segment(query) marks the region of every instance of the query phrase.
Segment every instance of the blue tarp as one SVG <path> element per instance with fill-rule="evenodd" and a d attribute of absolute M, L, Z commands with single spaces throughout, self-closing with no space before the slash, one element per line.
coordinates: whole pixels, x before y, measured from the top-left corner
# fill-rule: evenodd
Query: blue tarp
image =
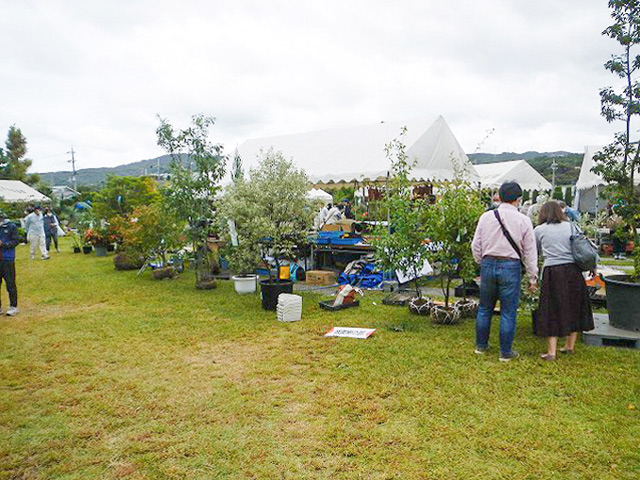
<path fill-rule="evenodd" d="M 369 263 L 364 266 L 360 272 L 352 274 L 341 273 L 338 279 L 338 283 L 341 285 L 349 284 L 354 286 L 358 286 L 364 288 L 371 288 L 371 289 L 379 287 L 383 280 L 383 272 L 375 272 L 375 264 Z"/>

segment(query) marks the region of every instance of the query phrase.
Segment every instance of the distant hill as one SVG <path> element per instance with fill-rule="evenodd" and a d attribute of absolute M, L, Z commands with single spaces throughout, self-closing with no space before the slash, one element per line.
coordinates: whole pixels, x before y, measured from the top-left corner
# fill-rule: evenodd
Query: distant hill
<path fill-rule="evenodd" d="M 480 164 L 524 159 L 535 169 L 550 182 L 552 178 L 551 164 L 555 158 L 558 167 L 556 173 L 556 184 L 568 185 L 576 183 L 583 157 L 583 153 L 574 153 L 563 151 L 543 153 L 532 151 L 522 153 L 506 152 L 498 154 L 480 153 L 474 153 L 468 155 L 473 164 Z M 78 170 L 76 176 L 78 185 L 92 185 L 98 187 L 102 186 L 109 175 L 120 176 L 138 176 L 146 174 L 165 173 L 170 172 L 171 155 L 165 155 L 160 157 L 112 167 L 82 169 Z M 50 186 L 57 185 L 70 185 L 71 171 L 52 172 L 40 173 L 42 181 Z M 188 155 L 182 155 L 182 162 L 186 161 Z"/>
<path fill-rule="evenodd" d="M 583 158 L 584 153 L 574 153 L 563 151 L 542 153 L 529 151 L 522 153 L 506 152 L 498 154 L 476 153 L 468 155 L 473 164 L 479 164 L 517 160 L 525 160 L 546 179 L 551 182 L 553 173 L 551 167 L 555 159 L 557 165 L 556 174 L 556 185 L 574 185 L 578 178 Z"/>
<path fill-rule="evenodd" d="M 171 155 L 164 155 L 160 157 L 112 167 L 80 169 L 75 172 L 78 186 L 87 185 L 102 186 L 109 175 L 118 176 L 138 176 L 146 174 L 165 173 L 169 172 L 171 161 Z M 49 185 L 70 185 L 70 180 L 72 175 L 72 171 L 60 171 L 54 172 L 39 173 L 43 182 Z M 189 157 L 183 154 L 182 161 Z"/>

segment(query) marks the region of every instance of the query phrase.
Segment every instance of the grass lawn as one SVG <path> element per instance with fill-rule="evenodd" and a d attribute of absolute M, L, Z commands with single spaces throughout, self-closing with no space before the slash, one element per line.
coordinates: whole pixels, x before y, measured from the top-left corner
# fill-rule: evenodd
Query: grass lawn
<path fill-rule="evenodd" d="M 615 259 L 612 257 L 601 257 L 599 263 L 599 264 L 603 265 L 616 266 L 633 266 L 634 264 L 633 258 L 626 258 L 622 260 Z"/>
<path fill-rule="evenodd" d="M 0 318 L 0 479 L 504 479 L 640 479 L 640 350 L 580 346 L 576 355 L 548 364 L 537 360 L 545 341 L 532 337 L 530 320 L 522 313 L 515 345 L 523 357 L 511 363 L 499 363 L 495 346 L 486 356 L 473 355 L 474 327 L 472 322 L 440 328 L 402 308 L 382 306 L 380 294 L 367 293 L 360 308 L 335 313 L 319 310 L 316 294 L 304 294 L 303 322 L 279 324 L 273 312 L 262 311 L 258 295 L 238 296 L 230 283 L 222 282 L 215 291 L 195 291 L 192 272 L 175 280 L 153 281 L 148 273 L 114 272 L 112 259 L 71 253 L 69 243 L 49 261 L 28 261 L 26 247 L 19 246 L 17 263 L 20 315 Z M 375 327 L 379 330 L 368 340 L 326 338 L 322 335 L 333 326 Z M 496 321 L 491 340 L 497 345 Z"/>

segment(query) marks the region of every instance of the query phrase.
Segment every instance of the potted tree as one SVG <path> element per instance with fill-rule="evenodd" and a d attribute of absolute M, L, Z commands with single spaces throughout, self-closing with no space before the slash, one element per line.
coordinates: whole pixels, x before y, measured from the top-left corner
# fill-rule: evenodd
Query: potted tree
<path fill-rule="evenodd" d="M 208 139 L 208 130 L 215 122 L 214 118 L 200 114 L 192 116 L 192 126 L 184 130 L 175 131 L 168 121 L 160 118 L 160 125 L 156 131 L 158 142 L 172 157 L 171 170 L 171 180 L 163 191 L 166 206 L 178 220 L 186 226 L 185 232 L 195 255 L 196 289 L 211 289 L 216 287 L 213 255 L 209 248 L 208 239 L 216 233 L 216 217 L 217 206 L 216 195 L 220 189 L 219 182 L 224 174 L 227 157 L 223 153 L 223 145 L 210 143 Z"/>
<path fill-rule="evenodd" d="M 262 260 L 260 242 L 262 234 L 266 229 L 264 219 L 260 214 L 261 209 L 257 202 L 252 186 L 241 177 L 237 176 L 234 182 L 226 190 L 221 203 L 220 211 L 223 227 L 223 238 L 225 245 L 223 253 L 235 275 L 232 278 L 236 292 L 241 294 L 256 292 L 257 278 L 255 271 Z"/>
<path fill-rule="evenodd" d="M 126 217 L 122 216 L 115 219 L 113 227 L 119 234 L 121 238 L 120 248 L 114 258 L 114 266 L 120 270 L 141 268 L 145 261 L 152 258 L 158 260 L 159 265 L 154 271 L 154 278 L 172 278 L 177 273 L 172 265 L 168 263 L 167 252 L 178 247 L 180 228 L 179 224 L 168 209 L 161 203 L 156 202 L 151 204 L 137 207 L 132 211 L 131 215 Z"/>
<path fill-rule="evenodd" d="M 236 219 L 236 229 L 240 232 L 255 231 L 248 237 L 245 247 L 253 249 L 260 243 L 262 259 L 268 263 L 271 259 L 275 263 L 276 275 L 269 269 L 269 279 L 260 282 L 263 309 L 275 310 L 277 306 L 277 298 L 280 293 L 290 293 L 294 290 L 292 280 L 279 278 L 282 261 L 295 259 L 297 248 L 305 244 L 307 235 L 312 225 L 313 213 L 306 195 L 309 189 L 309 181 L 304 171 L 296 169 L 293 162 L 286 159 L 281 152 L 275 152 L 271 149 L 262 153 L 258 167 L 250 170 L 249 178 L 244 186 L 244 200 L 256 206 L 252 212 L 252 221 L 249 227 L 241 224 Z M 248 257 L 253 259 L 254 252 L 252 249 Z"/>
<path fill-rule="evenodd" d="M 458 321 L 461 306 L 465 316 L 471 316 L 477 307 L 466 299 L 466 289 L 463 289 L 464 298 L 458 306 L 449 305 L 450 289 L 452 281 L 457 276 L 469 282 L 475 274 L 477 267 L 472 255 L 470 246 L 478 219 L 485 210 L 480 195 L 466 179 L 466 172 L 458 169 L 453 180 L 437 183 L 437 201 L 425 211 L 424 219 L 427 233 L 435 247 L 430 257 L 439 273 L 440 283 L 446 305 L 432 307 L 432 316 L 435 323 L 454 323 Z"/>
<path fill-rule="evenodd" d="M 422 299 L 418 283 L 419 276 L 429 252 L 427 242 L 426 225 L 422 220 L 427 204 L 422 198 L 414 198 L 411 180 L 409 174 L 415 162 L 410 162 L 402 138 L 406 133 L 406 127 L 401 130 L 400 137 L 393 140 L 385 147 L 386 154 L 391 163 L 391 168 L 384 194 L 379 203 L 381 208 L 388 212 L 388 224 L 381 224 L 375 229 L 372 243 L 375 248 L 375 255 L 381 267 L 386 271 L 400 271 L 411 280 L 415 289 L 415 297 L 409 299 L 410 309 L 415 313 L 421 313 L 428 310 L 424 308 L 429 299 Z"/>
<path fill-rule="evenodd" d="M 93 247 L 96 256 L 101 257 L 105 257 L 107 254 L 107 247 L 109 244 L 114 242 L 115 238 L 113 234 L 108 227 L 109 226 L 103 224 L 103 225 L 92 227 L 85 231 L 84 238 L 85 243 Z"/>
<path fill-rule="evenodd" d="M 640 332 L 640 241 L 637 228 L 640 220 L 640 193 L 636 176 L 640 168 L 640 147 L 637 128 L 631 125 L 640 118 L 640 90 L 638 86 L 640 63 L 634 53 L 640 44 L 640 13 L 637 2 L 629 0 L 625 1 L 608 2 L 614 23 L 604 30 L 603 34 L 617 41 L 622 46 L 622 54 L 613 56 L 604 67 L 623 81 L 618 91 L 612 87 L 603 88 L 600 92 L 601 100 L 601 112 L 607 122 L 624 121 L 625 129 L 615 135 L 615 139 L 594 156 L 595 165 L 593 171 L 601 175 L 609 185 L 615 212 L 622 217 L 633 237 L 634 247 L 634 272 L 630 275 L 613 275 L 605 277 L 606 290 L 610 324 L 616 327 Z M 636 137 L 632 138 L 634 132 Z"/>

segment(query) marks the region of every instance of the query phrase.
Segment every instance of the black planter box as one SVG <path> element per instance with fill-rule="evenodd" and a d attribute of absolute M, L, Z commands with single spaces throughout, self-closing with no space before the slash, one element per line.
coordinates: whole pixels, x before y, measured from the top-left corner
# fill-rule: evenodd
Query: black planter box
<path fill-rule="evenodd" d="M 465 297 L 465 288 L 466 290 L 466 296 L 473 296 L 480 297 L 480 288 L 475 281 L 471 281 L 473 282 L 468 283 L 455 287 L 454 292 L 455 297 Z"/>

